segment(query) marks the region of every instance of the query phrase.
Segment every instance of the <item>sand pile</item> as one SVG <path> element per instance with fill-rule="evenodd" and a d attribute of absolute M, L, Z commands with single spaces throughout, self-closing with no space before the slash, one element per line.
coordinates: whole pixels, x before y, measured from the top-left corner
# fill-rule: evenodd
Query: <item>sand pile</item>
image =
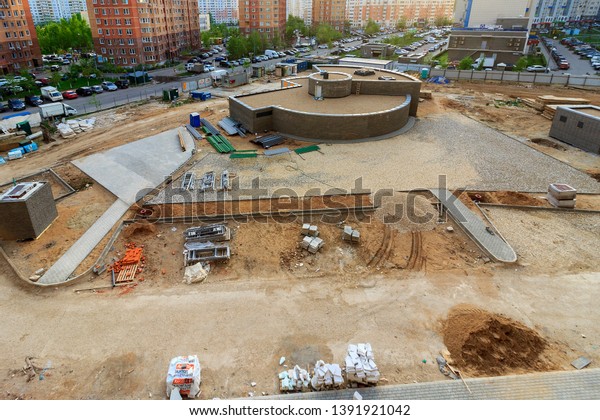
<path fill-rule="evenodd" d="M 488 375 L 492 376 L 525 371 L 545 371 L 553 368 L 541 357 L 548 344 L 544 338 L 535 331 L 520 323 L 500 315 L 494 314 L 470 305 L 458 305 L 450 310 L 448 317 L 443 326 L 443 333 L 444 341 L 456 367 L 472 374 Z"/>
<path fill-rule="evenodd" d="M 155 234 L 157 230 L 155 225 L 145 220 L 141 220 L 143 221 L 135 222 L 127 226 L 123 230 L 123 237 L 129 238 L 137 234 Z"/>

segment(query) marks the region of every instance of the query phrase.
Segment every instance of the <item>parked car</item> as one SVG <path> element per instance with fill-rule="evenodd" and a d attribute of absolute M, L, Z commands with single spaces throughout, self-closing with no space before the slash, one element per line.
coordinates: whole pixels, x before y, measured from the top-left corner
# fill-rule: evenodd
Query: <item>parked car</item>
<path fill-rule="evenodd" d="M 207 64 L 204 67 L 204 71 L 206 72 L 210 72 L 215 71 L 215 67 L 213 65 Z"/>
<path fill-rule="evenodd" d="M 51 65 L 50 68 L 50 70 L 54 72 L 55 71 L 59 71 L 61 68 L 61 66 L 59 65 Z"/>
<path fill-rule="evenodd" d="M 3 113 L 9 110 L 7 103 L 1 102 L 0 105 L 0 113 Z"/>
<path fill-rule="evenodd" d="M 76 92 L 78 96 L 89 96 L 93 95 L 94 91 L 89 86 L 85 86 L 77 89 Z"/>
<path fill-rule="evenodd" d="M 33 95 L 31 96 L 27 96 L 23 99 L 25 99 L 25 104 L 33 106 L 38 106 L 42 104 L 43 104 L 43 100 L 38 96 L 37 95 Z"/>
<path fill-rule="evenodd" d="M 546 72 L 547 70 L 548 69 L 544 66 L 540 65 L 534 65 L 526 68 L 527 71 L 530 72 Z"/>
<path fill-rule="evenodd" d="M 215 57 L 214 60 L 218 62 L 225 61 L 226 61 L 226 58 L 221 56 L 217 56 L 219 57 Z"/>
<path fill-rule="evenodd" d="M 570 64 L 566 61 L 561 61 L 559 64 L 559 69 L 568 69 L 570 68 Z"/>
<path fill-rule="evenodd" d="M 126 79 L 119 79 L 121 80 L 117 80 L 114 84 L 120 89 L 127 89 L 129 86 L 129 81 Z"/>
<path fill-rule="evenodd" d="M 73 90 L 69 90 L 62 92 L 63 98 L 66 99 L 74 99 L 78 98 L 78 94 Z"/>
<path fill-rule="evenodd" d="M 25 103 L 20 99 L 16 98 L 15 98 L 7 100 L 7 104 L 9 109 L 15 111 L 24 110 L 26 107 Z"/>
<path fill-rule="evenodd" d="M 40 78 L 35 80 L 35 84 L 39 86 L 48 86 L 50 83 L 49 79 L 45 78 Z"/>
<path fill-rule="evenodd" d="M 100 85 L 95 85 L 91 86 L 93 93 L 99 94 L 104 92 L 104 90 L 102 86 Z"/>
<path fill-rule="evenodd" d="M 104 90 L 111 91 L 115 91 L 119 88 L 112 82 L 108 81 L 105 81 L 101 83 L 101 85 Z"/>

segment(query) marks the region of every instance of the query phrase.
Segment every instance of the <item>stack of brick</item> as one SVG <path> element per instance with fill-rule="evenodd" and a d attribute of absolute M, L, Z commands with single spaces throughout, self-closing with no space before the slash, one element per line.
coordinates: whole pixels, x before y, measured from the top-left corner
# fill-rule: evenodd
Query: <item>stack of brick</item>
<path fill-rule="evenodd" d="M 318 227 L 315 225 L 311 225 L 306 223 L 302 225 L 302 229 L 301 231 L 302 235 L 314 237 L 318 237 L 319 235 Z"/>
<path fill-rule="evenodd" d="M 372 349 L 370 343 L 359 343 L 358 345 L 350 344 L 348 347 L 348 351 L 345 360 L 345 368 L 346 378 L 349 383 L 366 384 L 372 385 L 377 384 L 380 378 L 380 374 L 376 364 L 375 365 Z"/>
<path fill-rule="evenodd" d="M 342 370 L 339 364 L 326 364 L 324 361 L 320 360 L 315 364 L 314 373 L 311 382 L 312 388 L 317 391 L 340 388 L 345 383 L 342 375 Z"/>
<path fill-rule="evenodd" d="M 294 369 L 290 369 L 282 372 L 279 374 L 280 390 L 282 392 L 310 391 L 309 385 L 311 381 L 310 375 L 307 370 L 303 369 L 296 365 Z"/>
<path fill-rule="evenodd" d="M 311 253 L 315 254 L 323 247 L 325 243 L 322 239 L 318 237 L 319 235 L 318 227 L 314 225 L 307 224 L 303 224 L 301 234 L 305 235 L 301 243 L 301 248 L 306 250 Z"/>
<path fill-rule="evenodd" d="M 344 241 L 356 243 L 360 241 L 360 234 L 358 230 L 354 229 L 350 226 L 346 225 L 343 230 L 342 238 Z"/>
<path fill-rule="evenodd" d="M 549 185 L 548 190 L 547 199 L 550 204 L 555 207 L 562 208 L 575 208 L 576 202 L 576 191 L 577 190 L 566 184 L 558 183 L 554 183 Z"/>

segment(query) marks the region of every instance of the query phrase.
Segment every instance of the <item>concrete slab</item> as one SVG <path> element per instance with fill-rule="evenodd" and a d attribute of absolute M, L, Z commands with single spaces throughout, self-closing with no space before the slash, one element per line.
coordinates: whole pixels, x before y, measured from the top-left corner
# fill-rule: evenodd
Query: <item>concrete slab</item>
<path fill-rule="evenodd" d="M 137 199 L 141 190 L 156 188 L 165 178 L 175 171 L 191 157 L 195 142 L 185 127 L 181 127 L 101 152 L 74 161 L 72 163 L 127 204 L 133 204 Z M 186 146 L 186 152 L 182 151 L 180 145 L 178 137 L 178 130 L 182 133 Z"/>

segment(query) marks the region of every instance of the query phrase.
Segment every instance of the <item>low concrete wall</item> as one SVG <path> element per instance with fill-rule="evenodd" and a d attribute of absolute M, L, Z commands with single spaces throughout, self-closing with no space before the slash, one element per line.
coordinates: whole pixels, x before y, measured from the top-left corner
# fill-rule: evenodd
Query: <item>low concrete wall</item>
<path fill-rule="evenodd" d="M 273 130 L 286 135 L 318 140 L 353 140 L 381 136 L 399 130 L 407 124 L 409 117 L 409 110 L 411 99 L 410 94 L 403 103 L 394 109 L 374 113 L 337 115 L 300 112 L 277 107 L 273 107 Z"/>
<path fill-rule="evenodd" d="M 589 152 L 600 154 L 600 118 L 580 111 L 587 108 L 596 109 L 600 114 L 600 107 L 584 105 L 582 106 L 558 107 L 554 117 L 549 135 L 559 140 Z"/>
<path fill-rule="evenodd" d="M 272 121 L 273 107 L 270 106 L 262 108 L 252 109 L 243 104 L 233 97 L 229 97 L 229 101 L 230 117 L 241 124 L 246 128 L 255 133 L 262 132 L 266 130 L 271 130 L 273 125 Z"/>

